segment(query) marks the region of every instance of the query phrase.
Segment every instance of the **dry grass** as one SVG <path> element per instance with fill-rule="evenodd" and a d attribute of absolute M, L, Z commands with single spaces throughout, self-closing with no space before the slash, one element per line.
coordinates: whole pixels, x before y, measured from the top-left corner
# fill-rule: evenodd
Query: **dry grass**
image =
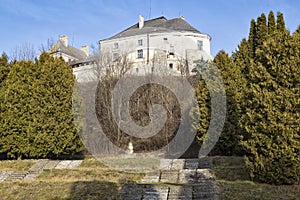
<path fill-rule="evenodd" d="M 10 200 L 12 199 L 23 200 L 64 199 L 62 200 L 77 199 L 118 199 L 120 190 L 123 183 L 134 182 L 139 181 L 144 175 L 140 173 L 128 173 L 122 172 L 112 169 L 95 159 L 88 158 L 83 161 L 81 165 L 75 169 L 58 169 L 46 170 L 36 179 L 31 181 L 15 182 L 4 182 L 0 183 L 0 199 Z M 213 157 L 213 167 L 217 176 L 217 180 L 220 190 L 220 199 L 228 199 L 237 200 L 241 199 L 248 200 L 300 200 L 300 185 L 288 186 L 277 186 L 265 184 L 260 184 L 249 181 L 243 158 L 237 157 Z M 36 161 L 32 160 L 22 160 L 20 161 L 0 161 L 0 170 L 26 170 Z M 143 163 L 142 166 L 147 165 L 155 160 L 145 160 L 123 159 L 117 160 L 117 159 L 112 162 L 119 167 L 126 163 L 130 166 L 135 163 Z M 149 169 L 157 165 L 152 163 L 149 167 Z"/>
<path fill-rule="evenodd" d="M 49 199 L 118 199 L 119 190 L 122 184 L 128 182 L 135 182 L 139 180 L 143 177 L 143 174 L 135 173 L 127 173 L 114 170 L 111 169 L 95 159 L 90 158 L 83 161 L 83 163 L 78 167 L 74 169 L 56 169 L 46 170 L 36 179 L 31 181 L 13 182 L 4 182 L 0 183 L 0 199 L 28 199 L 32 200 Z M 14 161 L 19 166 L 13 169 L 19 169 L 27 162 L 23 161 Z M 7 167 L 0 166 L 4 169 L 7 169 Z"/>
<path fill-rule="evenodd" d="M 0 162 L 0 171 L 27 171 L 32 165 L 36 163 L 36 160 L 3 160 L 1 161 Z"/>
<path fill-rule="evenodd" d="M 213 168 L 215 172 L 220 190 L 220 199 L 239 200 L 241 199 L 246 200 L 300 200 L 300 185 L 282 186 L 278 186 L 265 184 L 255 183 L 249 180 L 249 176 L 244 161 L 243 157 L 223 157 L 219 156 L 213 158 Z"/>
<path fill-rule="evenodd" d="M 254 183 L 250 181 L 226 181 L 222 180 L 218 182 L 220 190 L 220 199 L 241 200 L 239 199 L 248 200 L 300 200 L 300 185 L 282 186 L 277 186 L 273 185 L 263 184 Z"/>

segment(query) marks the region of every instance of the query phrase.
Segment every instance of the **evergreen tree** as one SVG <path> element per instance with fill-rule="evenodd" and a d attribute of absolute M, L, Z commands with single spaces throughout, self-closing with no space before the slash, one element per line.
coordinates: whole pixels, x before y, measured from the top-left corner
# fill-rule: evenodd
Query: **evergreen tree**
<path fill-rule="evenodd" d="M 261 14 L 261 16 L 257 18 L 256 34 L 256 38 L 257 48 L 258 48 L 262 45 L 266 38 L 268 33 L 268 30 L 266 18 L 265 14 Z"/>
<path fill-rule="evenodd" d="M 286 31 L 285 21 L 282 13 L 280 12 L 278 12 L 277 15 L 277 19 L 276 24 L 277 30 L 281 32 Z"/>
<path fill-rule="evenodd" d="M 213 150 L 215 154 L 230 155 L 236 155 L 241 154 L 240 137 L 241 130 L 239 130 L 238 121 L 242 112 L 240 105 L 243 99 L 243 95 L 242 93 L 244 89 L 245 85 L 245 80 L 242 76 L 241 69 L 235 65 L 235 64 L 225 51 L 220 51 L 214 59 L 214 63 L 217 65 L 221 72 L 226 92 L 227 106 L 226 119 L 224 128 L 221 136 L 220 137 L 218 142 Z"/>
<path fill-rule="evenodd" d="M 8 59 L 7 55 L 3 53 L 1 57 L 0 58 L 0 89 L 2 84 L 3 83 L 7 76 L 9 72 L 10 68 L 8 61 Z"/>
<path fill-rule="evenodd" d="M 270 11 L 269 15 L 268 16 L 268 35 L 272 35 L 275 31 L 276 30 L 276 26 L 275 17 L 273 11 Z"/>
<path fill-rule="evenodd" d="M 82 144 L 77 135 L 75 127 L 73 123 L 72 100 L 73 85 L 75 79 L 72 73 L 72 69 L 61 59 L 54 59 L 44 52 L 35 63 L 28 61 L 19 61 L 14 63 L 5 82 L 5 86 L 2 91 L 1 99 L 0 136 L 0 153 L 4 153 L 10 158 L 32 158 L 55 157 L 62 154 L 72 154 L 81 151 L 83 148 Z"/>
<path fill-rule="evenodd" d="M 300 160 L 297 155 L 300 151 L 299 128 L 299 96 L 299 67 L 299 41 L 293 41 L 293 39 L 285 29 L 279 29 L 263 41 L 260 47 L 256 52 L 256 58 L 249 67 L 246 75 L 248 86 L 245 92 L 245 101 L 241 105 L 247 110 L 242 116 L 240 122 L 241 129 L 245 130 L 242 139 L 242 144 L 245 148 L 247 152 L 247 162 L 250 170 L 251 176 L 254 180 L 271 183 L 280 184 L 290 184 L 299 183 Z"/>
<path fill-rule="evenodd" d="M 256 37 L 257 39 L 256 32 L 256 23 L 254 19 L 252 19 L 250 25 L 250 30 L 248 38 L 248 41 L 250 49 L 250 53 L 251 53 L 250 55 L 253 59 L 255 55 L 255 50 L 257 45 L 256 44 Z"/>
<path fill-rule="evenodd" d="M 228 71 L 222 73 L 228 97 L 228 116 L 238 120 L 238 125 L 235 125 L 228 117 L 224 129 L 224 137 L 230 131 L 236 131 L 241 147 L 240 152 L 246 155 L 247 164 L 251 177 L 255 180 L 275 184 L 299 184 L 300 180 L 300 159 L 299 155 L 300 149 L 300 73 L 299 75 L 300 67 L 300 28 L 298 28 L 292 36 L 286 29 L 282 13 L 278 12 L 275 31 L 275 21 L 273 11 L 268 14 L 268 26 L 266 26 L 266 21 L 264 13 L 259 17 L 256 23 L 253 19 L 251 22 L 248 40 L 243 39 L 238 47 L 237 51 L 232 54 L 233 66 L 223 51 L 216 56 L 215 61 L 223 71 Z M 240 77 L 233 81 L 238 72 L 232 72 L 235 67 L 241 71 Z M 240 85 L 244 85 L 239 89 L 233 89 Z M 235 106 L 237 113 L 231 112 Z M 233 69 L 228 69 L 228 65 L 232 65 Z M 228 77 L 227 72 L 231 73 Z"/>

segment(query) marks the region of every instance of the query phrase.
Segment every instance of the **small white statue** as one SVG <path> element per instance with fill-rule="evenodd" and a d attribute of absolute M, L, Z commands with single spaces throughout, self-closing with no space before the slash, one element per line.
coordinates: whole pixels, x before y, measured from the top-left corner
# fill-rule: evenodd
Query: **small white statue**
<path fill-rule="evenodd" d="M 133 154 L 134 150 L 133 152 L 133 146 L 132 142 L 129 142 L 128 147 L 128 152 L 129 154 Z"/>

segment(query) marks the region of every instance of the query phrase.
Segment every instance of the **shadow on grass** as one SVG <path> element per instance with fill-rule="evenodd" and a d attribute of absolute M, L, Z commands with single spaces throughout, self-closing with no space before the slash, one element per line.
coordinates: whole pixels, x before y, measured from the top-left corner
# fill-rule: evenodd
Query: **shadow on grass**
<path fill-rule="evenodd" d="M 112 199 L 118 199 L 118 193 L 119 195 L 118 187 L 117 183 L 115 183 L 104 181 L 77 181 L 79 182 L 74 182 L 71 188 L 70 194 L 70 198 L 67 199 L 70 199 L 75 200 L 96 199 L 103 199 L 107 200 Z"/>

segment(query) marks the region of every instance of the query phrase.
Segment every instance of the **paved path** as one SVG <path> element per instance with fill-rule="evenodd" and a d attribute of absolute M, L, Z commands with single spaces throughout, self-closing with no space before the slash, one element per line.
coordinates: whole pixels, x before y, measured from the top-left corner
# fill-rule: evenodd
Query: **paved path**
<path fill-rule="evenodd" d="M 77 167 L 83 161 L 81 160 L 53 160 L 41 159 L 43 160 L 38 160 L 35 164 L 30 167 L 28 171 L 0 171 L 0 182 L 9 181 L 31 180 L 35 178 L 41 174 L 45 169 L 54 169 L 52 168 L 59 169 L 69 169 Z"/>
<path fill-rule="evenodd" d="M 186 199 L 184 200 L 193 199 L 218 200 L 218 188 L 215 181 L 215 177 L 211 167 L 211 158 L 204 158 L 202 159 L 162 159 L 160 162 L 160 170 L 146 174 L 146 175 L 139 184 L 127 184 L 123 185 L 121 190 L 120 199 L 125 200 L 132 200 L 136 199 L 143 200 L 154 200 L 158 199 L 165 200 Z"/>

